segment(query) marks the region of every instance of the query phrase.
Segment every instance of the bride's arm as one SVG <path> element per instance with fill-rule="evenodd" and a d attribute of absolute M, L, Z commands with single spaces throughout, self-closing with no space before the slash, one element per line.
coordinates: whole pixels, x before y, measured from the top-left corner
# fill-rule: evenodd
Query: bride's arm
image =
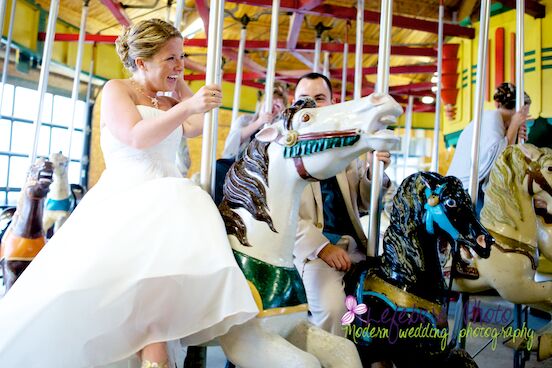
<path fill-rule="evenodd" d="M 143 119 L 132 100 L 129 88 L 123 80 L 114 80 L 107 82 L 103 89 L 101 112 L 102 124 L 105 124 L 114 136 L 125 144 L 140 149 L 152 146 L 160 142 L 179 126 L 182 121 L 186 121 L 192 114 L 201 114 L 221 105 L 221 95 L 220 88 L 215 85 L 202 87 L 196 94 L 172 107 L 164 113 L 154 117 Z M 188 137 L 193 131 L 193 126 L 189 127 L 184 126 L 184 134 Z"/>
<path fill-rule="evenodd" d="M 204 121 L 204 113 L 199 114 L 194 114 L 189 116 L 182 124 L 184 131 L 184 135 L 188 138 L 195 137 L 202 134 L 203 127 Z M 183 78 L 177 80 L 177 85 L 174 97 L 175 97 L 178 102 L 183 101 L 193 96 L 193 93 L 189 87 L 185 82 Z"/>

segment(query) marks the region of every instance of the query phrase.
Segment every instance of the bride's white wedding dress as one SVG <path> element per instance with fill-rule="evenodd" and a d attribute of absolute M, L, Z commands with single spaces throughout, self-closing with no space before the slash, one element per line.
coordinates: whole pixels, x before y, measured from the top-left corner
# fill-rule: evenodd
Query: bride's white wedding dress
<path fill-rule="evenodd" d="M 107 168 L 96 186 L 90 190 L 64 225 L 47 244 L 0 302 L 0 368 L 72 368 L 101 366 L 127 358 L 149 343 L 183 338 L 183 343 L 192 345 L 202 343 L 224 333 L 233 325 L 242 323 L 256 315 L 258 311 L 246 281 L 235 261 L 219 213 L 209 195 L 191 181 L 180 177 L 175 165 L 175 155 L 182 133 L 181 129 L 176 130 L 156 146 L 142 150 L 134 149 L 118 141 L 106 128 L 102 128 L 101 143 Z M 143 117 L 164 113 L 147 106 L 137 106 Z"/>

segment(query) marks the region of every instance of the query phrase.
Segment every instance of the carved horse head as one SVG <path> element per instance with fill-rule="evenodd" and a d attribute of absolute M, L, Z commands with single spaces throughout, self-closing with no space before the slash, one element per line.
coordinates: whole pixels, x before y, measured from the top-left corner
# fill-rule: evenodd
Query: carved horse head
<path fill-rule="evenodd" d="M 244 156 L 231 167 L 226 178 L 224 188 L 224 198 L 219 208 L 225 221 L 228 234 L 237 236 L 241 245 L 252 246 L 246 234 L 246 222 L 251 223 L 249 215 L 244 217 L 246 211 L 254 221 L 260 221 L 267 224 L 272 232 L 281 234 L 283 238 L 274 241 L 286 243 L 279 257 L 283 263 L 290 264 L 294 233 L 296 229 L 299 197 L 308 180 L 319 180 L 331 177 L 344 170 L 351 161 L 363 153 L 373 149 L 384 150 L 394 149 L 399 138 L 379 131 L 396 120 L 402 113 L 402 108 L 391 96 L 374 94 L 364 98 L 335 105 L 318 108 L 312 98 L 301 99 L 283 113 L 277 121 L 261 130 L 247 149 Z M 258 235 L 259 243 L 267 243 L 260 239 L 266 236 L 263 232 Z"/>
<path fill-rule="evenodd" d="M 60 152 L 54 152 L 50 154 L 49 159 L 52 163 L 54 168 L 55 181 L 58 178 L 67 180 L 68 167 L 69 159 Z"/>
<path fill-rule="evenodd" d="M 390 124 L 396 122 L 397 117 L 402 114 L 402 108 L 391 96 L 374 94 L 367 97 L 339 104 L 316 108 L 315 101 L 307 97 L 298 101 L 283 113 L 280 120 L 260 131 L 256 137 L 261 142 L 273 142 L 283 150 L 283 159 L 291 158 L 299 174 L 303 179 L 312 180 L 322 180 L 331 177 L 344 170 L 349 163 L 363 153 L 372 150 L 392 150 L 397 144 L 397 138 L 384 129 Z"/>
<path fill-rule="evenodd" d="M 381 359 L 391 359 L 397 367 L 410 366 L 414 360 L 421 366 L 449 366 L 450 352 L 447 346 L 446 310 L 445 305 L 448 295 L 439 257 L 439 238 L 443 237 L 456 247 L 465 246 L 484 258 L 489 256 L 492 237 L 476 218 L 470 198 L 456 177 L 444 177 L 436 173 L 420 172 L 407 177 L 400 186 L 394 198 L 390 224 L 383 238 L 384 252 L 379 261 L 370 260 L 365 264 L 361 264 L 346 276 L 346 293 L 356 297 L 356 303 L 365 305 L 365 312 L 355 317 L 350 312 L 346 333 L 356 344 L 364 364 Z M 454 351 L 455 357 L 467 365 L 462 366 L 471 367 L 472 359 L 464 353 Z M 425 330 L 428 334 L 414 338 L 407 333 L 409 329 Z M 379 332 L 374 335 L 363 333 L 372 329 Z M 407 332 L 403 337 L 400 331 Z"/>
<path fill-rule="evenodd" d="M 52 162 L 43 159 L 39 159 L 30 167 L 24 187 L 22 189 L 22 194 L 19 199 L 18 208 L 19 209 L 21 201 L 26 199 L 33 199 L 37 200 L 45 198 L 49 190 L 49 187 L 53 180 L 53 176 L 54 168 Z"/>
<path fill-rule="evenodd" d="M 461 181 L 454 177 L 443 177 L 436 173 L 416 173 L 406 178 L 400 186 L 394 199 L 390 225 L 384 236 L 384 250 L 382 272 L 385 277 L 393 280 L 394 284 L 411 290 L 418 295 L 434 300 L 438 297 L 442 297 L 442 292 L 445 288 L 441 265 L 439 261 L 439 238 L 443 238 L 458 251 L 464 246 L 483 258 L 489 257 L 492 237 L 476 218 L 469 195 L 462 187 Z"/>

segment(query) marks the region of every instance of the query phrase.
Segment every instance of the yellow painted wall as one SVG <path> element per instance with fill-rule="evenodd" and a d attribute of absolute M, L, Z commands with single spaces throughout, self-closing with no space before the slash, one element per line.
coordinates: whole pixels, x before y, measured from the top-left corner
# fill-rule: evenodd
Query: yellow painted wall
<path fill-rule="evenodd" d="M 413 129 L 433 129 L 435 120 L 435 114 L 427 112 L 417 112 L 413 113 L 412 120 L 412 125 Z M 399 118 L 397 122 L 397 127 L 404 127 L 405 125 L 406 114 L 402 114 Z"/>
<path fill-rule="evenodd" d="M 36 35 L 38 31 L 39 18 L 40 14 L 38 10 L 26 2 L 22 1 L 17 1 L 16 4 L 15 16 L 16 20 L 25 20 L 23 21 L 15 21 L 13 28 L 13 40 L 21 45 L 33 50 L 36 50 L 37 40 Z M 6 9 L 4 21 L 3 35 L 7 37 L 10 21 L 10 13 L 12 4 L 12 0 L 8 0 L 6 5 Z M 35 37 L 29 37 L 32 33 Z"/>
<path fill-rule="evenodd" d="M 541 20 L 541 32 L 540 36 L 542 48 L 541 59 L 541 69 L 542 97 L 541 116 L 546 117 L 552 117 L 552 104 L 550 103 L 552 100 L 552 15 L 548 15 Z M 545 0 L 541 2 L 546 6 L 547 12 L 552 6 L 552 0 Z"/>
<path fill-rule="evenodd" d="M 529 15 L 525 15 L 525 72 L 524 76 L 525 90 L 531 97 L 532 103 L 530 112 L 533 117 L 552 117 L 552 109 L 544 105 L 552 96 L 552 69 L 542 70 L 542 49 L 547 47 L 551 48 L 545 55 L 552 56 L 552 17 L 548 15 L 543 19 L 535 19 Z M 457 87 L 460 89 L 457 100 L 457 114 L 454 120 L 445 119 L 444 126 L 444 134 L 450 134 L 463 129 L 473 118 L 473 114 L 478 51 L 479 23 L 472 25 L 476 30 L 476 37 L 472 40 L 453 38 L 446 43 L 457 43 L 461 44 L 458 54 L 460 60 L 458 70 L 459 75 Z M 490 43 L 488 58 L 490 68 L 489 85 L 491 98 L 487 99 L 485 93 L 484 109 L 495 109 L 492 99 L 492 94 L 496 86 L 495 70 L 496 66 L 495 53 L 496 43 L 495 36 L 497 28 L 503 27 L 505 32 L 504 49 L 504 82 L 514 82 L 515 76 L 511 76 L 511 63 L 510 59 L 511 47 L 510 35 L 515 33 L 516 28 L 515 11 L 512 10 L 492 17 L 490 21 L 489 37 Z M 552 6 L 552 1 L 547 0 L 547 6 Z"/>

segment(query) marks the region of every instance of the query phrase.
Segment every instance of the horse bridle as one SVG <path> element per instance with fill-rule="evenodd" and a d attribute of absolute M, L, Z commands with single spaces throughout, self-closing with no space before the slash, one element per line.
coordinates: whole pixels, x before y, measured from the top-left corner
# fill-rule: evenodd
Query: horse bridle
<path fill-rule="evenodd" d="M 341 138 L 343 139 L 350 138 L 345 144 L 333 147 L 341 147 L 354 144 L 360 139 L 360 130 L 356 129 L 352 129 L 341 131 L 327 131 L 299 134 L 292 126 L 292 121 L 295 114 L 298 110 L 292 110 L 287 118 L 286 125 L 287 134 L 283 138 L 283 142 L 280 143 L 288 149 L 288 154 L 291 149 L 301 142 L 305 142 L 306 144 L 322 140 L 318 146 L 324 147 L 328 141 Z M 330 147 L 317 149 L 311 152 L 295 156 L 290 154 L 290 156 L 293 160 L 297 173 L 302 179 L 313 182 L 321 180 L 311 175 L 305 168 L 303 160 L 303 156 L 309 155 L 313 153 L 320 152 Z M 310 114 L 306 113 L 301 118 L 303 122 L 308 122 L 310 119 Z"/>
<path fill-rule="evenodd" d="M 296 145 L 301 141 L 308 142 L 314 142 L 320 140 L 330 140 L 336 138 L 346 138 L 351 137 L 353 144 L 360 138 L 360 132 L 354 128 L 350 130 L 340 131 L 329 131 L 314 133 L 299 134 L 293 130 L 289 131 L 287 135 L 292 134 L 296 137 L 296 141 L 291 145 L 289 147 Z M 298 175 L 303 179 L 309 181 L 318 181 L 321 179 L 318 179 L 309 174 L 304 165 L 303 156 L 309 155 L 310 153 L 296 157 L 292 157 Z M 323 151 L 320 150 L 311 153 L 313 153 Z"/>
<path fill-rule="evenodd" d="M 533 183 L 538 184 L 541 188 L 543 190 L 551 196 L 552 196 L 552 187 L 546 180 L 540 171 L 542 167 L 538 161 L 543 154 L 543 152 L 536 160 L 532 160 L 528 157 L 524 157 L 529 167 L 526 169 L 526 173 L 528 176 L 528 193 L 532 196 L 534 196 Z"/>

